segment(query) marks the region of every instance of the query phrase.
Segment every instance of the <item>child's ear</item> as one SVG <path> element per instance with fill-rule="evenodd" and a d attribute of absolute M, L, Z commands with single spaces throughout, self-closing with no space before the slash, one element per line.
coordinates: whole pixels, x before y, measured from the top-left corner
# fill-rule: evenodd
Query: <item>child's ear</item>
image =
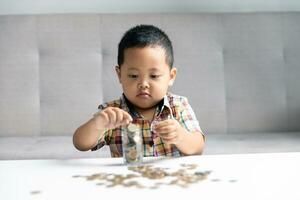
<path fill-rule="evenodd" d="M 170 72 L 170 77 L 169 84 L 167 85 L 172 86 L 176 78 L 177 73 L 177 69 L 176 68 L 172 68 Z"/>
<path fill-rule="evenodd" d="M 119 82 L 121 83 L 121 73 L 120 66 L 115 66 L 115 70 L 117 74 Z"/>

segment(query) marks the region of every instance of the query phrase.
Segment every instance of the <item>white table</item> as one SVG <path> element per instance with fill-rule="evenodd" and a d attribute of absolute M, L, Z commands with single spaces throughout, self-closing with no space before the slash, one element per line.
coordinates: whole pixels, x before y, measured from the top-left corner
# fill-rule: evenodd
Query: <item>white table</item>
<path fill-rule="evenodd" d="M 80 200 L 93 199 L 104 199 L 104 198 L 133 200 L 134 199 L 179 199 L 183 200 L 188 199 L 203 199 L 207 200 L 214 199 L 249 199 L 275 200 L 273 199 L 289 200 L 293 199 L 300 200 L 300 152 L 293 153 L 244 154 L 228 155 L 193 156 L 170 159 L 146 160 L 146 164 L 150 164 L 154 167 L 163 167 L 170 171 L 182 168 L 181 163 L 190 164 L 198 164 L 196 171 L 212 171 L 205 180 L 189 185 L 186 189 L 175 185 L 162 185 L 158 189 L 144 188 L 127 188 L 123 186 L 119 186 L 108 188 L 104 185 L 97 185 L 97 181 L 87 181 L 84 177 L 74 178 L 73 175 L 90 175 L 101 172 L 119 174 L 126 174 L 131 173 L 123 163 L 123 159 L 115 158 L 83 159 L 63 160 L 28 160 L 0 161 L 0 199 L 5 200 L 13 200 L 18 199 L 22 200 L 33 199 L 51 200 L 62 199 Z M 136 178 L 140 183 L 151 186 L 156 180 L 147 180 L 143 178 Z"/>

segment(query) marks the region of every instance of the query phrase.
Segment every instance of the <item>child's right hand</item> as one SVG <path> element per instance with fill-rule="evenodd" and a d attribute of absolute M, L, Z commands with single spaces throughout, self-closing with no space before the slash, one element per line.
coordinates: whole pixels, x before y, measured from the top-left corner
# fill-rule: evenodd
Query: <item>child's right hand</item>
<path fill-rule="evenodd" d="M 123 125 L 129 124 L 132 120 L 132 118 L 129 113 L 119 108 L 115 107 L 108 107 L 103 110 L 95 114 L 94 113 L 94 119 L 96 124 L 96 128 L 99 130 L 116 128 L 117 127 Z"/>

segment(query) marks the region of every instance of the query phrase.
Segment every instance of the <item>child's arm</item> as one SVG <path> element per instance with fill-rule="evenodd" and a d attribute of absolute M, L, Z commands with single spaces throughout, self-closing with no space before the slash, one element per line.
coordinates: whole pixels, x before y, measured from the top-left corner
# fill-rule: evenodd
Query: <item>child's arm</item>
<path fill-rule="evenodd" d="M 78 150 L 85 151 L 89 150 L 94 147 L 97 143 L 99 138 L 103 136 L 105 129 L 110 129 L 123 125 L 130 123 L 132 120 L 131 116 L 126 112 L 123 110 L 119 108 L 113 107 L 108 107 L 100 112 L 87 122 L 79 127 L 75 132 L 73 136 L 73 143 L 74 145 Z"/>
<path fill-rule="evenodd" d="M 184 154 L 188 155 L 201 154 L 203 151 L 205 142 L 204 141 L 204 137 L 202 133 L 200 132 L 189 132 L 184 128 L 181 126 L 179 122 L 175 119 L 169 119 L 159 123 L 155 126 L 155 130 L 163 140 L 166 143 L 171 144 L 175 144 L 178 149 Z"/>

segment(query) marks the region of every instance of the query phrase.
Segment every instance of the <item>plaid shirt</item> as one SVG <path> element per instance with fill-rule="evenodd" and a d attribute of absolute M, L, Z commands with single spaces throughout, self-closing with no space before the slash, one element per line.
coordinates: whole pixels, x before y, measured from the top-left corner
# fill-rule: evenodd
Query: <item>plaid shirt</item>
<path fill-rule="evenodd" d="M 123 94 L 120 99 L 109 102 L 103 104 L 98 107 L 99 111 L 100 111 L 108 107 L 117 107 L 122 109 L 128 112 L 132 116 L 134 124 L 140 127 L 142 134 L 143 138 L 143 142 L 144 156 L 181 156 L 181 152 L 178 150 L 174 144 L 165 144 L 160 137 L 153 133 L 150 129 L 151 125 L 151 121 L 145 119 L 137 112 L 135 110 L 133 106 Z M 190 132 L 198 131 L 202 133 L 201 129 L 194 113 L 191 107 L 188 102 L 187 98 L 169 93 L 163 98 L 163 100 L 157 106 L 154 119 L 157 120 L 161 120 L 166 119 L 170 116 L 178 121 L 184 128 Z M 116 128 L 108 130 L 104 133 L 104 137 L 100 138 L 96 146 L 91 150 L 93 151 L 99 149 L 105 145 L 109 145 L 112 157 L 122 157 L 122 132 L 124 131 L 124 127 L 121 126 Z"/>

